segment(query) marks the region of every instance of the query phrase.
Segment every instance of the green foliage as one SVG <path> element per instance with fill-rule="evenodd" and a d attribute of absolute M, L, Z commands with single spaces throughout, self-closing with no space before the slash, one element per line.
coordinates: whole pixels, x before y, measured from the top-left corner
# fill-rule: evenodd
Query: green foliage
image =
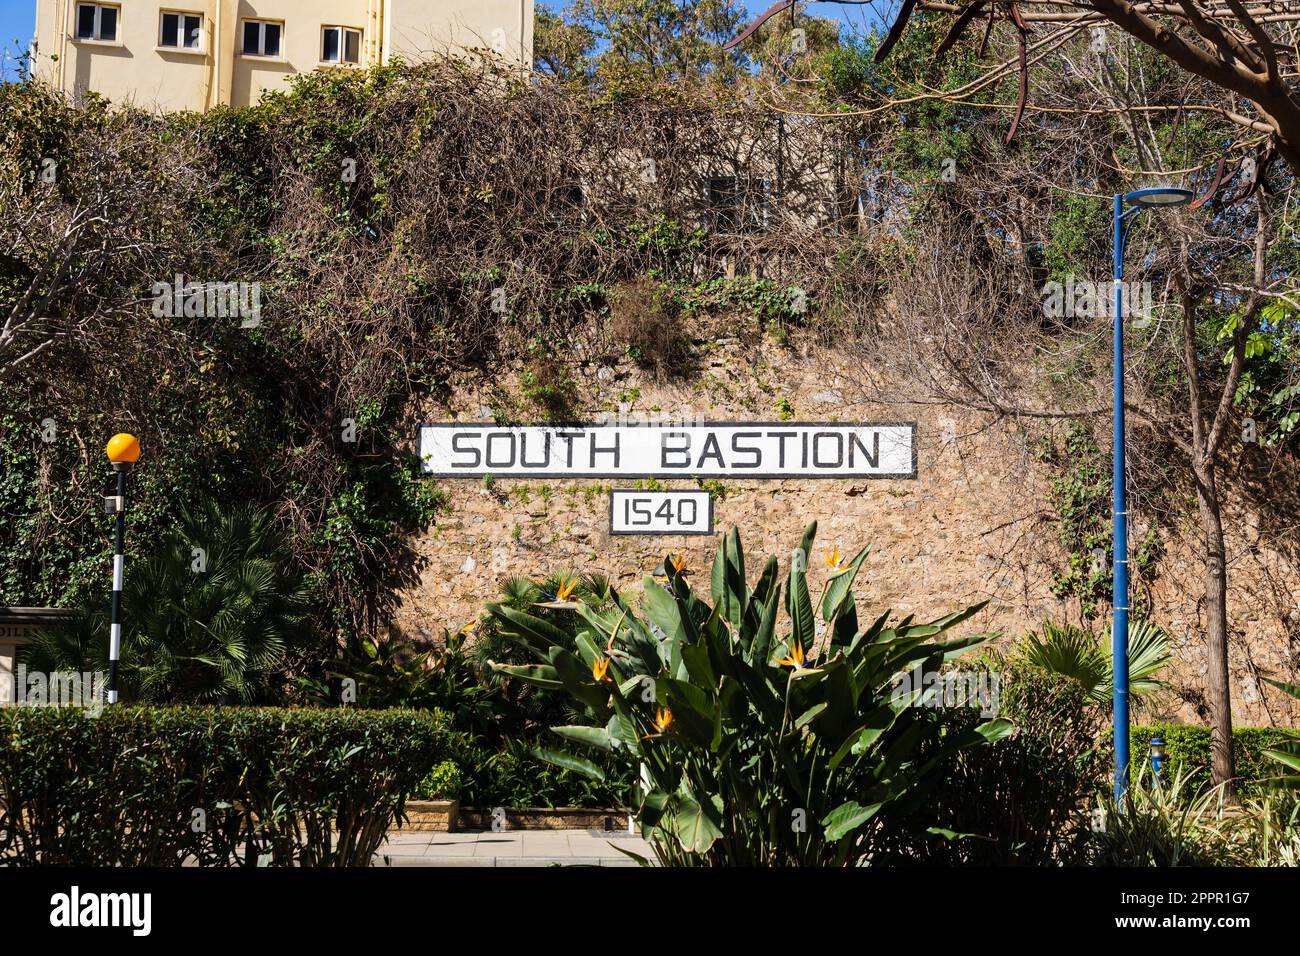
<path fill-rule="evenodd" d="M 683 313 L 687 315 L 716 314 L 725 310 L 737 310 L 762 326 L 770 325 L 802 324 L 812 312 L 813 300 L 804 287 L 796 285 L 785 286 L 768 279 L 754 279 L 746 277 L 714 278 L 691 286 L 680 287 L 677 291 Z"/>
<path fill-rule="evenodd" d="M 1267 781 L 1270 787 L 1276 789 L 1300 791 L 1300 739 L 1280 742 L 1264 750 L 1263 755 L 1279 764 L 1278 776 Z M 1281 689 L 1291 696 L 1300 699 L 1300 686 L 1277 681 L 1269 680 L 1271 684 Z"/>
<path fill-rule="evenodd" d="M 47 84 L 7 82 L 0 85 L 0 180 L 27 192 L 44 187 L 41 177 L 46 168 L 45 160 L 52 160 L 61 176 L 55 176 L 56 189 L 68 182 L 70 150 L 68 141 L 73 119 L 73 107 Z M 82 118 L 98 124 L 104 119 L 103 102 L 96 99 L 89 104 L 90 115 Z M 0 261 L 6 260 L 8 256 L 0 256 Z"/>
<path fill-rule="evenodd" d="M 1030 632 L 1025 635 L 1016 649 L 1017 655 L 1030 664 L 1068 679 L 1079 685 L 1093 703 L 1103 705 L 1111 700 L 1113 684 L 1110 629 L 1099 636 L 1086 629 L 1044 621 L 1040 633 Z M 1164 685 L 1154 676 L 1172 660 L 1168 635 L 1149 621 L 1130 621 L 1128 631 L 1129 694 L 1138 698 Z"/>
<path fill-rule="evenodd" d="M 1104 268 L 1111 241 L 1111 211 L 1105 200 L 1058 190 L 1049 227 L 1049 238 L 1044 251 L 1045 264 L 1050 271 L 1049 279 L 1063 283 L 1068 275 L 1083 278 L 1109 275 L 1109 270 Z"/>
<path fill-rule="evenodd" d="M 368 866 L 388 830 L 400 819 L 408 795 L 446 753 L 446 730 L 438 716 L 400 711 L 369 712 L 226 708 L 141 708 L 118 705 L 95 717 L 73 708 L 0 708 L 0 861 L 27 865 L 128 866 L 262 866 Z"/>
<path fill-rule="evenodd" d="M 1186 776 L 1189 789 L 1198 789 L 1205 786 L 1210 778 L 1211 758 L 1211 736 L 1209 727 L 1180 724 L 1134 726 L 1130 733 L 1130 748 L 1135 764 L 1140 760 L 1145 765 L 1151 737 L 1162 737 L 1165 741 L 1167 766 L 1172 774 L 1180 773 Z M 1246 795 L 1262 793 L 1270 788 L 1267 782 L 1285 772 L 1285 767 L 1276 762 L 1275 753 L 1292 753 L 1298 742 L 1297 731 L 1283 728 L 1233 727 L 1233 750 L 1237 779 L 1235 789 Z"/>
<path fill-rule="evenodd" d="M 443 632 L 443 650 L 412 651 L 394 635 L 383 641 L 365 636 L 338 661 L 327 663 L 326 670 L 335 686 L 318 685 L 311 688 L 310 694 L 317 703 L 328 706 L 337 703 L 348 688 L 355 688 L 355 699 L 342 697 L 343 702 L 366 708 L 397 708 L 423 710 L 441 710 L 451 718 L 458 729 L 481 730 L 492 726 L 499 714 L 491 695 L 481 683 L 477 664 L 465 647 L 465 634 Z"/>
<path fill-rule="evenodd" d="M 630 769 L 614 760 L 596 758 L 605 779 L 597 781 L 584 774 L 557 766 L 538 757 L 533 751 L 546 744 L 540 732 L 529 731 L 491 743 L 479 738 L 472 738 L 456 746 L 455 755 L 462 779 L 460 794 L 463 805 L 479 808 L 504 807 L 508 809 L 571 806 L 594 808 L 621 808 L 628 805 L 634 776 Z"/>
<path fill-rule="evenodd" d="M 1108 769 L 1106 754 L 1098 750 L 1095 741 L 1105 719 L 1078 683 L 1018 659 L 991 655 L 979 664 L 997 681 L 999 714 L 1015 724 L 1015 732 L 985 748 L 952 754 L 940 765 L 933 791 L 916 811 L 872 837 L 872 863 L 895 865 L 1066 865 L 1081 862 L 1087 830 L 1080 825 L 1078 807 L 1090 797 Z M 949 733 L 965 733 L 980 720 L 973 708 L 954 708 L 935 714 Z"/>
<path fill-rule="evenodd" d="M 709 479 L 697 478 L 696 480 L 699 488 L 708 492 L 714 498 L 718 500 L 724 500 L 728 493 L 728 487 L 719 479 Z"/>
<path fill-rule="evenodd" d="M 290 564 L 285 538 L 268 512 L 248 504 L 225 508 L 208 500 L 193 510 L 182 512 L 178 533 L 150 556 L 129 568 L 123 592 L 123 638 L 120 670 L 123 699 L 160 703 L 245 703 L 267 699 L 273 677 L 292 653 L 305 649 L 315 636 L 309 621 L 310 592 Z M 29 667 L 49 672 L 107 670 L 108 613 L 103 599 L 83 604 L 74 623 L 43 635 L 25 651 Z"/>
<path fill-rule="evenodd" d="M 929 670 L 988 639 L 986 635 L 936 640 L 980 610 L 979 605 L 920 626 L 907 617 L 888 627 L 889 613 L 860 628 L 851 584 L 865 557 L 865 548 L 826 582 L 814 606 L 805 569 L 817 526 L 809 525 L 782 594 L 775 557 L 768 560 L 754 588 L 748 586 L 741 543 L 735 529 L 724 538 L 710 574 L 711 606 L 691 591 L 681 560 L 667 559 L 659 570 L 665 582 L 644 579 L 644 617 L 613 590 L 611 607 L 599 611 L 577 601 L 565 610 L 577 619 L 573 650 L 564 632 L 535 615 L 493 604 L 488 610 L 538 664 L 496 666 L 503 673 L 566 694 L 586 715 L 583 723 L 552 728 L 559 737 L 608 756 L 646 780 L 635 813 L 662 862 L 689 865 L 854 864 L 863 855 L 858 838 L 916 801 L 934 766 L 950 752 L 982 744 L 1010 730 L 1004 721 L 992 721 L 947 737 L 925 757 L 920 749 L 940 733 L 907 695 L 893 694 L 893 675 L 916 666 Z M 600 781 L 606 776 L 597 764 L 572 752 L 547 749 L 538 756 Z M 783 605 L 789 629 L 778 633 L 776 620 Z"/>
<path fill-rule="evenodd" d="M 539 20 L 535 60 L 542 69 L 565 80 L 588 83 L 611 98 L 671 94 L 675 85 L 702 82 L 714 84 L 734 83 L 744 73 L 745 52 L 722 50 L 722 44 L 736 33 L 746 16 L 744 6 L 734 0 L 570 0 L 561 17 L 548 13 Z"/>
<path fill-rule="evenodd" d="M 1111 478 L 1109 464 L 1099 451 L 1087 425 L 1081 422 L 1072 422 L 1066 432 L 1063 452 L 1048 451 L 1049 460 L 1063 471 L 1051 480 L 1051 501 L 1059 516 L 1058 531 L 1060 541 L 1068 556 L 1066 567 L 1053 576 L 1052 592 L 1059 597 L 1073 596 L 1078 599 L 1081 613 L 1086 620 L 1098 614 L 1101 603 L 1108 603 L 1113 585 L 1111 558 Z"/>
<path fill-rule="evenodd" d="M 525 366 L 519 376 L 521 396 L 528 406 L 550 419 L 560 419 L 572 416 L 577 396 L 577 384 L 564 363 L 545 340 L 535 339 L 528 345 Z"/>
<path fill-rule="evenodd" d="M 845 43 L 827 50 L 818 57 L 817 68 L 819 96 L 825 101 L 834 103 L 846 101 L 856 97 L 873 80 L 874 68 L 872 61 L 873 51 L 858 43 Z"/>
<path fill-rule="evenodd" d="M 420 782 L 411 795 L 415 799 L 448 799 L 457 797 L 463 786 L 463 778 L 458 764 L 453 760 L 445 760 L 432 768 L 424 779 Z"/>
<path fill-rule="evenodd" d="M 1241 838 L 1241 823 L 1226 813 L 1218 791 L 1213 789 L 1198 793 L 1191 777 L 1184 771 L 1168 774 L 1161 785 L 1156 786 L 1144 768 L 1138 773 L 1123 805 L 1117 805 L 1109 795 L 1098 800 L 1102 826 L 1089 834 L 1089 862 L 1098 866 L 1170 867 L 1175 866 L 1241 866 L 1250 862 L 1249 848 Z"/>
<path fill-rule="evenodd" d="M 1244 369 L 1235 396 L 1236 405 L 1244 415 L 1253 419 L 1252 435 L 1243 435 L 1244 441 L 1256 441 L 1267 446 L 1288 446 L 1300 432 L 1300 385 L 1296 372 L 1300 359 L 1300 313 L 1279 302 L 1264 306 L 1261 310 L 1259 329 L 1248 336 Z M 1239 315 L 1233 314 L 1220 328 L 1217 337 L 1219 344 L 1230 338 L 1239 320 Z M 1224 364 L 1230 364 L 1232 355 L 1229 350 L 1224 356 Z"/>
<path fill-rule="evenodd" d="M 527 650 L 511 637 L 502 615 L 525 614 L 546 622 L 555 641 L 574 651 L 580 622 L 564 606 L 555 606 L 555 595 L 570 585 L 567 602 L 577 602 L 598 611 L 611 607 L 612 593 L 609 580 L 599 575 L 579 575 L 571 571 L 558 571 L 537 582 L 521 577 L 509 578 L 503 586 L 498 607 L 504 610 L 500 613 L 483 615 L 475 624 L 475 638 L 468 651 L 482 670 L 483 682 L 491 688 L 504 716 L 500 725 L 504 733 L 527 736 L 537 729 L 574 718 L 576 714 L 564 694 L 517 679 L 492 668 L 492 664 L 525 664 L 530 658 Z"/>
<path fill-rule="evenodd" d="M 689 229 L 676 221 L 663 215 L 657 215 L 649 221 L 629 223 L 625 228 L 626 241 L 643 259 L 646 264 L 646 274 L 652 278 L 668 277 L 686 271 L 702 249 L 707 233 L 703 228 Z"/>
<path fill-rule="evenodd" d="M 880 108 L 890 101 L 937 90 L 954 89 L 972 81 L 983 68 L 972 50 L 959 47 L 937 62 L 932 54 L 947 26 L 944 17 L 915 12 L 905 33 L 883 64 L 872 62 L 884 36 L 876 31 L 863 43 L 851 41 L 818 56 L 818 94 L 829 107 L 841 111 Z M 868 127 L 883 170 L 911 191 L 911 202 L 919 207 L 930 201 L 941 174 L 951 162 L 959 172 L 970 168 L 983 152 L 973 132 L 981 119 L 978 104 L 992 101 L 997 91 L 992 88 L 969 98 L 969 104 L 919 98 L 899 110 L 896 121 L 883 128 Z"/>

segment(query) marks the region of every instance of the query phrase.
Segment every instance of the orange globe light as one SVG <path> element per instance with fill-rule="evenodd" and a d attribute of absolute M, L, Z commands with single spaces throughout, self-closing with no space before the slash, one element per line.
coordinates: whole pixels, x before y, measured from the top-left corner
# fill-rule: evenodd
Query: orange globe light
<path fill-rule="evenodd" d="M 137 439 L 132 435 L 125 433 L 119 433 L 111 438 L 106 447 L 106 455 L 112 463 L 135 463 L 140 455 L 140 447 Z"/>

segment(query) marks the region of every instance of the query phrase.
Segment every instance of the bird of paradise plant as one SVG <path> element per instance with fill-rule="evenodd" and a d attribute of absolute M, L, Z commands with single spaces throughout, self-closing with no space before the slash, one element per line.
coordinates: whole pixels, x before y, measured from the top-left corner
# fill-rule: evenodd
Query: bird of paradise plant
<path fill-rule="evenodd" d="M 487 610 L 503 633 L 525 647 L 536 664 L 495 666 L 504 673 L 569 695 L 587 721 L 551 729 L 568 743 L 604 752 L 639 775 L 642 785 L 627 801 L 661 863 L 683 865 L 852 865 L 861 862 L 868 830 L 914 807 L 938 764 L 958 749 L 981 746 L 1011 730 L 1006 720 L 985 721 L 968 732 L 945 734 L 908 695 L 895 694 L 895 676 L 919 666 L 929 671 L 991 638 L 986 633 L 954 638 L 949 633 L 983 608 L 981 604 L 921 625 L 910 616 L 893 621 L 888 610 L 863 626 L 851 585 L 868 551 L 862 550 L 827 581 L 816 605 L 823 626 L 819 633 L 803 556 L 792 562 L 782 587 L 776 558 L 769 558 L 754 587 L 748 586 L 740 537 L 733 528 L 715 556 L 707 595 L 696 595 L 671 555 L 643 583 L 643 610 L 612 588 L 610 603 L 598 608 L 581 602 L 564 613 L 574 615 L 572 631 L 527 610 L 494 604 Z M 575 752 L 539 748 L 542 759 L 603 781 L 599 766 Z M 808 556 L 817 531 L 809 524 L 797 554 Z"/>

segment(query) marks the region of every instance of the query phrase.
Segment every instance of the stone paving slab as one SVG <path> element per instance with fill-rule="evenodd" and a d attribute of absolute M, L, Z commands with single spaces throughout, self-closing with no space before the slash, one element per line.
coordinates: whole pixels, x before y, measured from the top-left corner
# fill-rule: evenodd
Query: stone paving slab
<path fill-rule="evenodd" d="M 637 862 L 617 851 L 616 846 L 652 859 L 654 853 L 639 835 L 591 830 L 521 830 L 448 833 L 441 832 L 401 831 L 390 833 L 375 857 L 374 866 L 638 866 Z"/>

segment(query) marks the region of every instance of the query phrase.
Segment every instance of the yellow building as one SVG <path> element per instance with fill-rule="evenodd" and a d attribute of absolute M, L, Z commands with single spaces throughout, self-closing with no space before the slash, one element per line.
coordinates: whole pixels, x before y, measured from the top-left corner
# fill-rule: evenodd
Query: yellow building
<path fill-rule="evenodd" d="M 238 106 L 256 103 L 264 90 L 283 88 L 293 76 L 319 68 L 357 68 L 401 58 L 414 63 L 436 55 L 481 48 L 528 69 L 532 62 L 533 0 L 169 0 L 38 0 L 35 49 L 35 75 L 75 98 L 89 89 L 119 103 L 166 110 L 204 110 L 221 103 Z"/>

